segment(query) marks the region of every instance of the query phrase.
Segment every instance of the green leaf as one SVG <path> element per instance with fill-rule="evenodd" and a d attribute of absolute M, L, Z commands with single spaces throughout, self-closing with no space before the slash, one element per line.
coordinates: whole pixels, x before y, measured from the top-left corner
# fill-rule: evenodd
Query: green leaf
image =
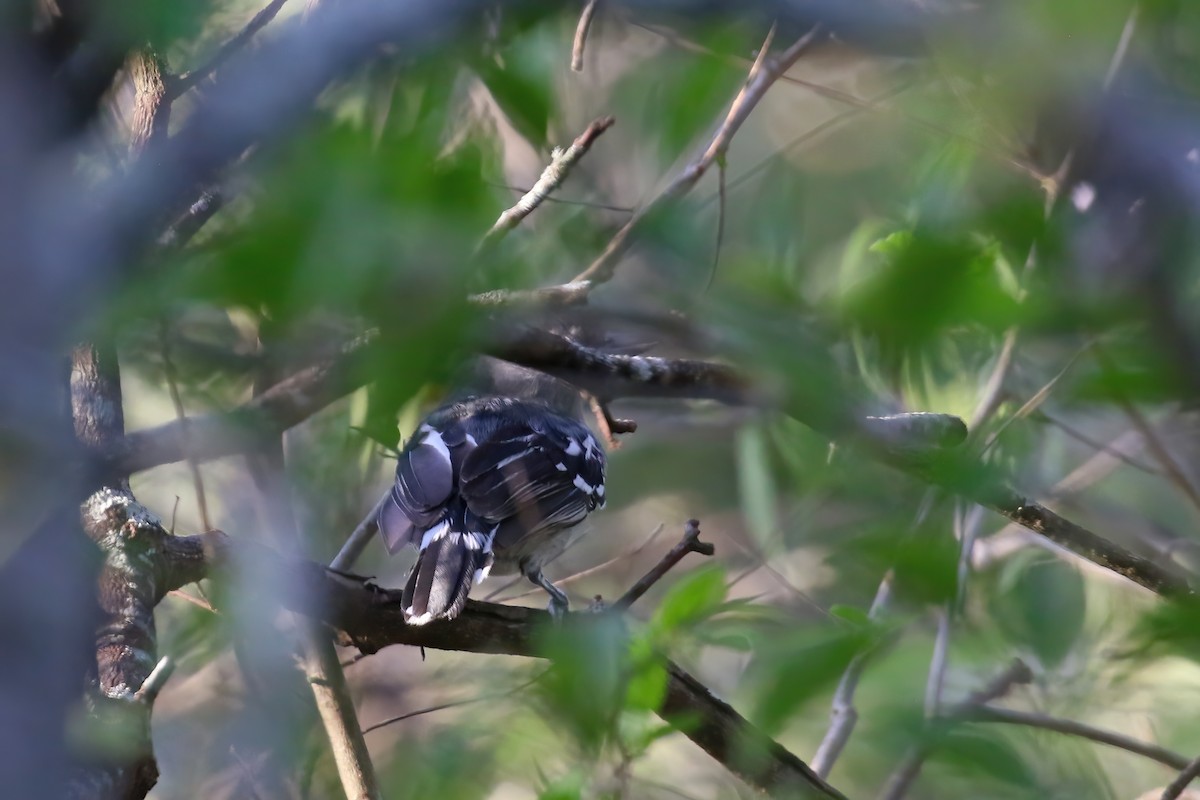
<path fill-rule="evenodd" d="M 661 707 L 666 695 L 668 676 L 665 668 L 658 658 L 646 661 L 635 668 L 626 685 L 625 710 L 657 711 Z"/>
<path fill-rule="evenodd" d="M 542 150 L 546 148 L 549 122 L 553 105 L 553 90 L 550 67 L 539 57 L 539 48 L 545 46 L 537 39 L 523 38 L 520 42 L 504 50 L 502 62 L 496 58 L 480 58 L 473 63 L 474 70 L 486 87 L 497 105 L 516 129 L 535 149 Z"/>
<path fill-rule="evenodd" d="M 830 615 L 844 620 L 858 626 L 868 626 L 872 624 L 868 613 L 857 607 L 838 604 L 830 606 L 829 611 Z"/>
<path fill-rule="evenodd" d="M 811 698 L 829 689 L 840 677 L 852 659 L 877 641 L 877 635 L 872 628 L 843 628 L 839 630 L 802 630 L 763 641 L 757 651 L 755 661 L 751 666 L 751 674 L 757 679 L 749 682 L 758 687 L 754 719 L 768 731 L 778 731 L 791 716 Z"/>
<path fill-rule="evenodd" d="M 769 457 L 769 449 L 766 432 L 762 426 L 757 424 L 747 424 L 739 431 L 736 441 L 736 455 L 738 470 L 738 482 L 742 511 L 752 536 L 763 551 L 770 553 L 778 549 L 777 491 Z"/>
<path fill-rule="evenodd" d="M 1032 650 L 1045 666 L 1051 668 L 1058 665 L 1072 649 L 1082 633 L 1086 615 L 1086 594 L 1082 575 L 1075 566 L 1054 555 L 1040 551 L 1029 550 L 1016 556 L 1003 566 L 996 587 L 996 595 L 990 604 L 1000 628 L 1008 637 Z"/>
<path fill-rule="evenodd" d="M 653 628 L 662 633 L 667 633 L 702 621 L 716 613 L 725 597 L 726 591 L 726 581 L 724 569 L 716 565 L 705 565 L 688 573 L 668 591 L 655 613 L 652 622 Z"/>

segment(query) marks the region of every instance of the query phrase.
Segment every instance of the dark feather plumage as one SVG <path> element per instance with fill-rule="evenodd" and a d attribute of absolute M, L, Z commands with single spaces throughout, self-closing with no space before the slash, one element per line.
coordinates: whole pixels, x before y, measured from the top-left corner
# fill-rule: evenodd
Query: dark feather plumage
<path fill-rule="evenodd" d="M 403 593 L 404 615 L 412 625 L 457 616 L 464 604 L 471 585 L 492 570 L 502 573 L 519 571 L 544 586 L 540 566 L 561 552 L 565 542 L 562 534 L 604 503 L 605 455 L 587 427 L 538 403 L 504 397 L 483 397 L 451 404 L 431 414 L 400 454 L 395 484 L 379 518 L 381 533 L 391 553 L 410 543 L 421 549 Z"/>

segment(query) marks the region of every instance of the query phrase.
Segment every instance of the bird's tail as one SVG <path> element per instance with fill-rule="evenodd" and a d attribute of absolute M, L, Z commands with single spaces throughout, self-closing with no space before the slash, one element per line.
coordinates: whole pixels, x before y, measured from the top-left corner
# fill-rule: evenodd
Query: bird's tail
<path fill-rule="evenodd" d="M 454 619 L 464 608 L 471 585 L 485 578 L 492 564 L 491 542 L 492 535 L 454 530 L 450 523 L 444 522 L 424 534 L 418 558 L 408 577 L 402 596 L 402 605 L 406 623 L 413 625 L 422 625 L 438 619 Z"/>

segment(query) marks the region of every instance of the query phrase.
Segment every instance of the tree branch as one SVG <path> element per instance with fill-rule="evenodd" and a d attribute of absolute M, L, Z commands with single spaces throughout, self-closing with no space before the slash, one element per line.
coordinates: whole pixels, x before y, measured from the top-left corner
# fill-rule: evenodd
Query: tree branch
<path fill-rule="evenodd" d="M 394 644 L 455 651 L 542 657 L 536 632 L 551 621 L 546 611 L 469 600 L 463 613 L 453 622 L 437 621 L 420 627 L 405 624 L 398 591 L 385 590 L 328 570 L 316 563 L 286 556 L 267 548 L 240 540 L 235 543 L 220 532 L 194 536 L 168 537 L 170 560 L 177 562 L 163 588 L 178 588 L 176 581 L 195 580 L 212 570 L 235 565 L 253 575 L 259 569 L 286 574 L 282 596 L 271 598 L 286 608 L 319 619 L 334 629 L 338 642 L 369 654 Z M 806 797 L 844 798 L 815 774 L 803 762 L 759 730 L 677 664 L 667 662 L 668 688 L 660 716 L 680 721 L 680 732 L 753 786 L 769 792 L 797 792 Z M 584 625 L 592 615 L 574 612 L 567 619 Z"/>
<path fill-rule="evenodd" d="M 1156 593 L 1168 596 L 1186 596 L 1192 593 L 1187 574 L 1174 564 L 1161 564 L 1130 551 L 1022 496 L 1009 486 L 1005 474 L 959 448 L 938 447 L 966 434 L 961 421 L 948 415 L 922 414 L 867 418 L 853 416 L 853 404 L 845 398 L 825 398 L 822 404 L 807 396 L 793 396 L 781 402 L 784 411 L 830 439 L 852 443 L 883 462 L 986 507 L 1090 561 L 1115 572 Z M 518 336 L 492 344 L 488 354 L 525 366 L 535 368 L 606 398 L 641 397 L 709 398 L 728 403 L 763 403 L 746 378 L 733 367 L 706 361 L 606 354 L 546 331 L 527 329 Z"/>
<path fill-rule="evenodd" d="M 178 76 L 175 80 L 171 81 L 167 88 L 167 100 L 172 100 L 187 92 L 202 80 L 212 74 L 232 55 L 246 46 L 250 39 L 276 16 L 287 0 L 272 0 L 247 23 L 245 27 L 222 45 L 205 64 L 198 68 Z"/>
<path fill-rule="evenodd" d="M 791 397 L 782 404 L 785 412 L 832 440 L 853 444 L 885 463 L 984 506 L 1063 547 L 1160 595 L 1179 596 L 1191 595 L 1188 575 L 1174 564 L 1161 564 L 1132 552 L 1022 496 L 1008 485 L 1007 476 L 961 449 L 943 447 L 966 436 L 960 419 L 944 414 L 900 414 L 883 417 L 854 417 L 850 401 L 826 402 L 819 409 L 809 397 Z M 104 450 L 107 463 L 130 473 L 193 456 L 200 460 L 246 452 L 366 383 L 369 360 L 375 356 L 376 337 L 368 333 L 344 349 L 338 357 L 301 371 L 234 411 L 190 419 L 186 427 L 175 422 L 127 435 Z M 487 354 L 563 379 L 599 397 L 706 398 L 732 404 L 764 404 L 766 399 L 744 374 L 733 367 L 711 361 L 608 354 L 548 331 L 526 328 L 514 336 L 496 337 L 487 347 Z M 838 416 L 828 414 L 829 407 L 838 408 Z"/>
<path fill-rule="evenodd" d="M 545 201 L 550 194 L 559 188 L 575 165 L 590 149 L 596 139 L 613 125 L 615 121 L 610 115 L 593 120 L 565 151 L 555 147 L 551 161 L 532 188 L 511 207 L 503 212 L 484 237 L 481 247 L 494 243 L 504 236 Z"/>
<path fill-rule="evenodd" d="M 686 523 L 684 536 L 647 574 L 640 579 L 613 604 L 611 610 L 618 612 L 626 611 L 671 569 L 689 553 L 696 553 L 710 557 L 716 552 L 713 544 L 700 541 L 700 529 L 698 520 L 693 519 Z"/>
<path fill-rule="evenodd" d="M 732 103 L 725 119 L 701 154 L 684 168 L 680 174 L 659 194 L 622 226 L 591 265 L 577 276 L 573 281 L 588 280 L 596 284 L 603 283 L 611 278 L 620 259 L 629 248 L 633 236 L 647 219 L 660 213 L 692 189 L 712 165 L 725 157 L 733 138 L 770 87 L 792 66 L 816 39 L 821 29 L 819 23 L 776 58 L 765 57 L 770 41 L 770 36 L 744 85 Z"/>
<path fill-rule="evenodd" d="M 1135 753 L 1177 770 L 1184 770 L 1190 761 L 1183 755 L 1151 743 L 1140 741 L 1115 732 L 1102 729 L 1073 720 L 1058 718 L 1042 714 L 995 707 L 987 704 L 970 709 L 963 717 L 965 721 L 987 723 L 1002 723 L 1027 726 L 1083 738 Z"/>
<path fill-rule="evenodd" d="M 587 0 L 578 21 L 573 42 L 571 60 L 571 67 L 574 72 L 583 72 L 583 61 L 586 42 L 589 35 L 599 0 Z"/>
<path fill-rule="evenodd" d="M 347 345 L 335 356 L 301 370 L 233 410 L 180 420 L 132 433 L 110 444 L 104 452 L 105 462 L 124 473 L 132 473 L 191 457 L 199 461 L 252 451 L 277 438 L 281 433 L 367 382 L 369 363 L 378 355 L 376 335 L 366 334 Z"/>

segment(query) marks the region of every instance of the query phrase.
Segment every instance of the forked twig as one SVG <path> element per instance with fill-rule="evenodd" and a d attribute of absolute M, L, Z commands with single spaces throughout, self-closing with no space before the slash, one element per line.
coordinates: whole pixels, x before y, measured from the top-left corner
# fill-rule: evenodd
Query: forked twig
<path fill-rule="evenodd" d="M 699 520 L 692 519 L 686 523 L 683 538 L 644 576 L 610 607 L 612 611 L 621 612 L 626 611 L 671 569 L 689 553 L 697 553 L 711 557 L 715 552 L 715 547 L 710 543 L 700 541 Z"/>

